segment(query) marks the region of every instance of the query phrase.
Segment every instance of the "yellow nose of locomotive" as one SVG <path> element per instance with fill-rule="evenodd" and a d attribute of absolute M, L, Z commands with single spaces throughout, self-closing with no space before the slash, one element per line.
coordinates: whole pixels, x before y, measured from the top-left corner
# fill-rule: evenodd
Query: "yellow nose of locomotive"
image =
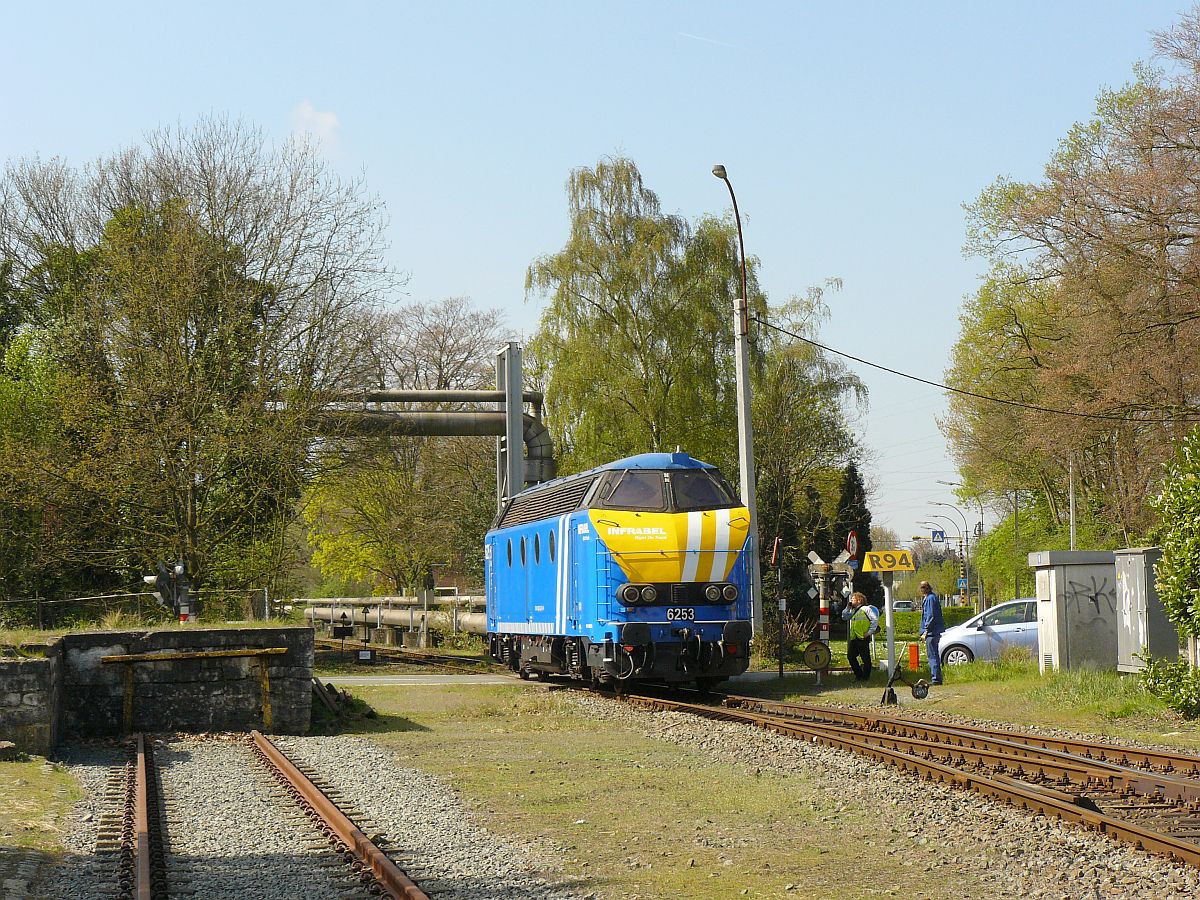
<path fill-rule="evenodd" d="M 744 506 L 731 508 L 677 513 L 644 512 L 604 509 L 589 510 L 589 516 L 593 527 L 629 582 L 661 583 L 669 582 L 725 581 L 745 545 L 749 527 L 749 512 Z"/>

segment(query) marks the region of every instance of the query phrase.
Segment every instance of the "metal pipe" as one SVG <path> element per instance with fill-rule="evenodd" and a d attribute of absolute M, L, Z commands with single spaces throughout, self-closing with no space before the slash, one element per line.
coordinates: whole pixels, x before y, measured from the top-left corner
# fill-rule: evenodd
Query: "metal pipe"
<path fill-rule="evenodd" d="M 434 403 L 447 402 L 504 402 L 506 392 L 499 390 L 431 390 L 379 389 L 359 392 L 348 392 L 331 396 L 331 402 L 366 402 L 373 403 L 418 402 Z M 537 391 L 522 391 L 522 401 L 540 407 L 544 402 L 544 395 Z"/>
<path fill-rule="evenodd" d="M 317 417 L 318 432 L 325 434 L 448 436 L 504 436 L 506 428 L 506 417 L 502 411 L 349 410 L 323 410 Z M 526 448 L 524 484 L 535 484 L 553 478 L 556 471 L 553 441 L 544 424 L 533 415 L 523 414 L 523 438 Z"/>

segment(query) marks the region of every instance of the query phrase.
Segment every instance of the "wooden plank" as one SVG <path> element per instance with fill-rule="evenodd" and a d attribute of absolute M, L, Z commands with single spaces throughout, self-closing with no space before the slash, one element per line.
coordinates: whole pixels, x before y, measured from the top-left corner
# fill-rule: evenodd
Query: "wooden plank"
<path fill-rule="evenodd" d="M 289 648 L 274 647 L 272 648 L 253 648 L 237 650 L 183 651 L 173 651 L 158 653 L 115 655 L 101 657 L 101 663 L 129 663 L 171 661 L 177 660 L 249 657 L 287 654 Z"/>
<path fill-rule="evenodd" d="M 270 732 L 273 727 L 273 720 L 270 693 L 270 684 L 268 668 L 268 661 L 265 655 L 259 655 L 257 661 L 260 677 L 262 700 L 262 715 L 264 731 Z"/>

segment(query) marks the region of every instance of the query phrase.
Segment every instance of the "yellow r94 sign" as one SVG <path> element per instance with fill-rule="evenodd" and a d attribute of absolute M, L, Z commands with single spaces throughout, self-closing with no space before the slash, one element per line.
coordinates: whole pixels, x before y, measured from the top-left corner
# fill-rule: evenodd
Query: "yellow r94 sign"
<path fill-rule="evenodd" d="M 863 569 L 864 572 L 916 571 L 910 552 L 906 550 L 886 550 L 884 551 L 871 551 L 865 554 Z"/>

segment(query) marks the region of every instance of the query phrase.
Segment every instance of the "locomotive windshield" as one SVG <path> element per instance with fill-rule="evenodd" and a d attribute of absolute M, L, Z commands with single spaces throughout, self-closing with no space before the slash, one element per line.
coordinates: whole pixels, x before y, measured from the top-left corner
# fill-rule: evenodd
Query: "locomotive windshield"
<path fill-rule="evenodd" d="M 727 508 L 737 504 L 730 487 L 717 472 L 704 469 L 680 469 L 667 471 L 640 469 L 627 469 L 608 473 L 598 491 L 593 505 L 605 508 L 642 511 L 667 511 L 668 507 L 673 511 L 690 511 L 706 509 Z"/>
<path fill-rule="evenodd" d="M 662 471 L 646 470 L 627 470 L 611 473 L 601 486 L 598 495 L 599 503 L 607 508 L 650 511 L 662 511 L 666 509 L 663 475 Z"/>
<path fill-rule="evenodd" d="M 672 492 L 674 508 L 678 511 L 687 511 L 729 507 L 734 505 L 734 498 L 722 479 L 716 478 L 707 470 L 701 469 L 676 470 L 667 474 Z"/>

